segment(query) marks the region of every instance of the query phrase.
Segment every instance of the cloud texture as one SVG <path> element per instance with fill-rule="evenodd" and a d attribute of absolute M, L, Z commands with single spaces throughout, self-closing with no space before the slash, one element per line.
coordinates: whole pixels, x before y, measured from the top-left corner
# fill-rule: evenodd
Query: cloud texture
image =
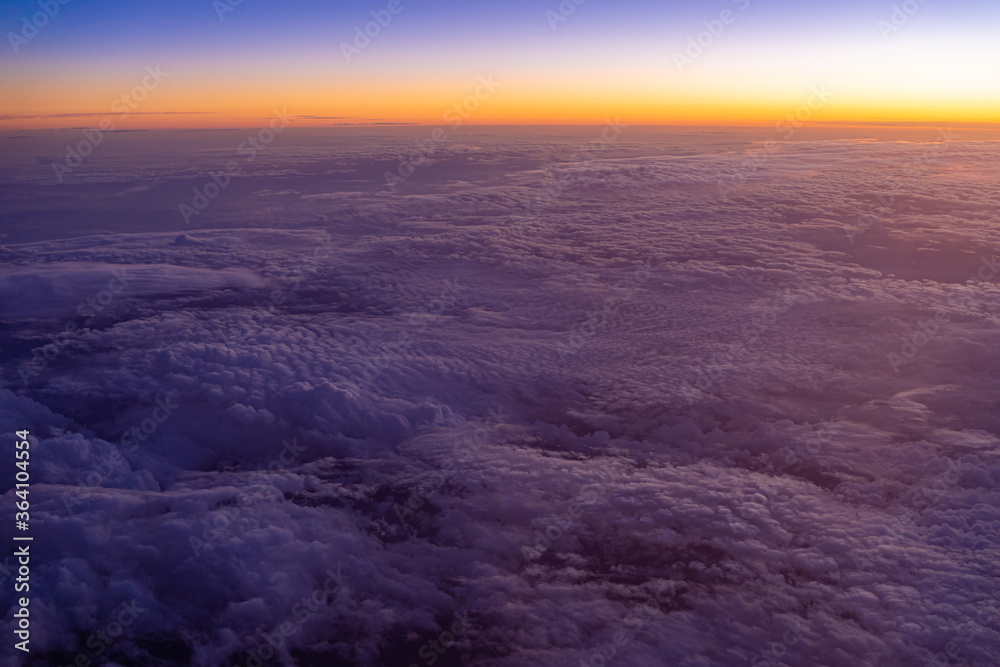
<path fill-rule="evenodd" d="M 4 388 L 0 390 L 2 431 L 29 429 L 33 439 L 33 529 L 40 556 L 33 566 L 33 649 L 54 664 L 71 664 L 81 653 L 97 663 L 164 665 L 636 665 L 995 665 L 1000 658 L 1000 509 L 998 308 L 996 144 L 953 142 L 922 163 L 927 143 L 788 142 L 762 160 L 752 147 L 630 142 L 627 132 L 613 152 L 580 155 L 574 142 L 472 137 L 454 143 L 394 192 L 380 183 L 382 168 L 401 147 L 344 145 L 339 152 L 272 152 L 187 230 L 177 216 L 130 233 L 62 234 L 0 249 Z M 202 155 L 194 168 L 160 166 L 155 187 L 125 195 L 174 209 L 216 164 Z M 98 657 L 87 641 L 133 601 L 137 620 Z M 133 279 L 97 312 L 78 312 L 123 266 Z M 76 175 L 121 190 L 135 184 L 132 172 L 100 165 Z M 12 526 L 13 477 L 6 469 L 3 531 Z M 51 343 L 49 359 L 27 382 L 19 371 Z"/>

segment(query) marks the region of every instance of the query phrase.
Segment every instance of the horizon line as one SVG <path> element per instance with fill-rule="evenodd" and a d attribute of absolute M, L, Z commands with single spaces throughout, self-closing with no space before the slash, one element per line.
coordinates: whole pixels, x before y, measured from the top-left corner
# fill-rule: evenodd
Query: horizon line
<path fill-rule="evenodd" d="M 874 121 L 812 121 L 803 123 L 800 129 L 852 129 L 869 128 L 892 129 L 953 127 L 974 130 L 1000 130 L 1000 122 L 944 121 Z M 312 130 L 358 128 L 430 128 L 453 127 L 449 124 L 410 122 L 384 122 L 313 124 L 287 127 L 291 130 Z M 730 129 L 762 129 L 775 127 L 775 123 L 638 123 L 630 124 L 622 123 L 622 127 L 643 128 Z M 542 128 L 603 127 L 606 122 L 569 122 L 555 123 L 551 122 L 463 123 L 460 128 Z M 122 133 L 145 132 L 181 132 L 242 131 L 255 128 L 256 124 L 234 126 L 202 127 L 175 126 L 109 129 L 104 131 Z M 16 134 L 89 130 L 94 128 L 76 125 L 63 127 L 0 127 L 0 134 Z M 297 117 L 309 121 L 309 117 Z"/>

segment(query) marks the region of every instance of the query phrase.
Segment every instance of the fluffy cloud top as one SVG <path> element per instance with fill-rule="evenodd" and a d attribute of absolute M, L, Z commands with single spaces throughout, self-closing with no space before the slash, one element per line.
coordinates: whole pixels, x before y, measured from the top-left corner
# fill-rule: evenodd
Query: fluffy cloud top
<path fill-rule="evenodd" d="M 32 431 L 33 529 L 40 556 L 33 564 L 33 649 L 52 664 L 72 664 L 78 655 L 109 664 L 559 665 L 995 665 L 1000 658 L 1000 458 L 997 253 L 995 145 L 952 142 L 928 164 L 925 144 L 789 142 L 773 153 L 702 151 L 686 157 L 623 140 L 616 155 L 573 158 L 573 145 L 485 138 L 452 146 L 396 193 L 377 185 L 391 147 L 268 156 L 268 179 L 245 175 L 234 200 L 209 210 L 210 230 L 155 229 L 139 234 L 50 239 L 4 250 L 12 265 L 0 272 L 5 388 L 0 393 L 3 432 Z M 93 322 L 74 310 L 123 267 L 134 278 Z M 80 323 L 27 383 L 18 371 L 69 322 Z M 142 612 L 114 642 L 95 639 L 129 603 Z M 186 184 L 188 165 L 159 170 L 157 182 Z M 2 525 L 12 526 L 13 490 L 6 491 Z"/>

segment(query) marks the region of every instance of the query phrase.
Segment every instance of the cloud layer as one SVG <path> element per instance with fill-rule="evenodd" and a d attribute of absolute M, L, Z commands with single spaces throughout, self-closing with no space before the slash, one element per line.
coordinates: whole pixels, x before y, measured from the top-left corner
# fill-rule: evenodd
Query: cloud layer
<path fill-rule="evenodd" d="M 337 155 L 275 150 L 209 211 L 200 230 L 152 221 L 142 232 L 71 237 L 54 227 L 49 238 L 2 249 L 10 266 L 0 273 L 5 385 L 0 397 L 3 432 L 28 429 L 33 435 L 33 531 L 42 556 L 33 565 L 33 646 L 53 664 L 71 664 L 78 654 L 119 664 L 560 665 L 840 665 L 996 664 L 1000 651 L 998 391 L 996 259 L 996 146 L 952 141 L 926 162 L 927 143 L 791 142 L 766 155 L 732 147 L 629 143 L 627 133 L 614 152 L 579 156 L 579 143 L 482 137 L 454 143 L 394 192 L 378 181 L 400 146 L 343 146 Z M 125 196 L 158 198 L 203 181 L 216 157 L 201 155 L 195 167 L 161 168 L 156 187 Z M 98 657 L 87 641 L 134 600 L 137 620 Z M 78 312 L 123 266 L 132 278 L 99 312 Z M 26 381 L 19 371 L 51 343 L 51 359 Z M 108 167 L 102 178 L 120 190 L 135 179 Z M 4 526 L 12 526 L 13 491 L 6 491 Z"/>

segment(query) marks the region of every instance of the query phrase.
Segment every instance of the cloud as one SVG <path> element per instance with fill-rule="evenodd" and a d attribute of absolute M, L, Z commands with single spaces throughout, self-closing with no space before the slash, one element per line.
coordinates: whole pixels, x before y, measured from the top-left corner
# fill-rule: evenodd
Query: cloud
<path fill-rule="evenodd" d="M 148 298 L 155 295 L 177 295 L 201 291 L 258 287 L 262 284 L 259 278 L 250 271 L 235 269 L 214 270 L 168 265 L 139 264 L 123 265 L 79 262 L 5 268 L 0 273 L 0 305 L 6 318 L 65 317 L 79 314 L 78 307 L 89 313 L 102 306 L 107 306 L 116 298 Z"/>
<path fill-rule="evenodd" d="M 570 142 L 479 137 L 451 147 L 402 195 L 369 187 L 405 142 L 342 148 L 335 162 L 295 149 L 268 157 L 269 182 L 233 199 L 248 212 L 288 190 L 290 210 L 270 208 L 217 228 L 73 237 L 60 235 L 6 251 L 12 263 L 0 273 L 6 389 L 0 391 L 0 425 L 32 432 L 34 535 L 47 551 L 33 566 L 38 653 L 68 664 L 119 605 L 132 600 L 145 611 L 107 653 L 118 662 L 246 665 L 268 653 L 280 664 L 428 664 L 511 665 L 798 665 L 921 664 L 951 652 L 961 664 L 991 665 L 1000 653 L 995 559 L 988 557 L 1000 542 L 997 393 L 997 281 L 975 278 L 994 241 L 995 145 L 955 143 L 935 168 L 911 168 L 922 148 L 909 143 L 787 142 L 760 164 L 750 144 L 702 145 L 697 156 L 671 156 L 676 143 L 626 146 L 622 156 L 570 162 Z M 32 384 L 19 383 L 16 366 L 44 338 L 48 319 L 68 317 L 123 266 L 131 279 L 102 319 L 73 333 L 55 362 Z M 886 191 L 894 195 L 879 221 L 851 244 L 845 231 Z M 156 173 L 162 188 L 212 169 L 205 156 Z M 449 648 L 439 638 L 466 614 L 470 628 Z M 897 372 L 887 357 L 909 339 L 915 351 Z M 329 197 L 331 173 L 365 183 Z M 746 175 L 725 198 L 716 184 L 734 175 Z M 936 330 L 921 324 L 946 313 Z"/>

